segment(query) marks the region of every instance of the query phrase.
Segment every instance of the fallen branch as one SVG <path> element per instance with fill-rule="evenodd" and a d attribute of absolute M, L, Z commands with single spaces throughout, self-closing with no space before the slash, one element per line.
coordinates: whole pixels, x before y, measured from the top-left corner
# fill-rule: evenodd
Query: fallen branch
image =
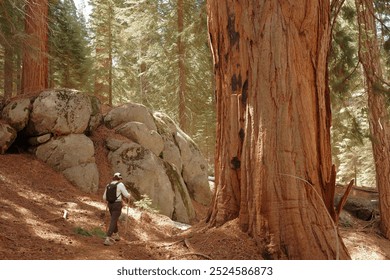
<path fill-rule="evenodd" d="M 51 223 L 60 221 L 65 220 L 61 217 L 57 218 L 56 218 L 45 220 L 43 221 L 46 223 Z"/>

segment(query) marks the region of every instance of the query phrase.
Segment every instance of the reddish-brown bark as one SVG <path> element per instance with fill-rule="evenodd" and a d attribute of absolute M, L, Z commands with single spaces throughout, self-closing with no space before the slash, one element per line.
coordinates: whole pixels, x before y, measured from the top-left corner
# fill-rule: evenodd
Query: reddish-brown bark
<path fill-rule="evenodd" d="M 277 1 L 225 0 L 208 2 L 210 40 L 215 63 L 217 108 L 216 189 L 213 206 L 208 215 L 209 225 L 219 225 L 238 216 L 242 228 L 257 240 L 264 258 L 277 259 L 325 259 L 350 258 L 332 220 L 335 216 L 333 204 L 334 182 L 332 168 L 330 142 L 330 106 L 327 79 L 327 61 L 330 39 L 330 2 L 310 0 L 295 4 L 289 1 Z"/>
<path fill-rule="evenodd" d="M 29 0 L 26 5 L 25 28 L 26 33 L 28 36 L 24 48 L 22 83 L 22 93 L 33 93 L 38 92 L 48 87 L 48 24 L 47 20 L 48 10 L 48 0 Z"/>

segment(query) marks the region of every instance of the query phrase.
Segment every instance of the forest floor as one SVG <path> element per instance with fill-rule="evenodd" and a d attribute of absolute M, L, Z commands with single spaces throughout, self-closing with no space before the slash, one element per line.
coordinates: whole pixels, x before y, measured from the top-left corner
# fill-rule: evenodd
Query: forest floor
<path fill-rule="evenodd" d="M 236 259 L 253 260 L 261 258 L 254 241 L 239 229 L 237 221 L 233 220 L 221 227 L 208 229 L 201 220 L 207 214 L 207 208 L 196 205 L 197 215 L 197 222 L 191 227 L 173 222 L 164 216 L 143 211 L 133 208 L 124 207 L 122 218 L 119 225 L 122 239 L 111 246 L 103 246 L 104 236 L 109 219 L 105 204 L 102 200 L 103 187 L 110 179 L 111 172 L 102 158 L 98 160 L 101 177 L 100 188 L 96 194 L 87 194 L 74 187 L 63 176 L 29 154 L 8 154 L 0 156 L 0 260 L 29 260 L 33 259 L 54 260 L 96 260 L 100 259 L 111 260 L 131 259 L 138 260 L 216 259 L 221 260 L 232 260 Z M 365 222 L 355 220 L 349 227 L 339 229 L 344 241 L 353 259 L 371 260 L 390 259 L 390 241 L 380 236 L 375 221 Z M 67 217 L 63 218 L 66 210 Z"/>

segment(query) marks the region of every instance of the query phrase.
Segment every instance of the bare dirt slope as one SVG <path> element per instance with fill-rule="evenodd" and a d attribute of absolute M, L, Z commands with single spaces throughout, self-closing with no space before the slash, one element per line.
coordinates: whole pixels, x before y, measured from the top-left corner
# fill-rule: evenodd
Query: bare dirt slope
<path fill-rule="evenodd" d="M 254 259 L 258 257 L 253 241 L 240 231 L 234 222 L 229 223 L 223 228 L 211 230 L 204 234 L 201 225 L 194 231 L 179 229 L 174 223 L 164 216 L 143 212 L 134 208 L 129 209 L 129 220 L 123 219 L 120 223 L 120 232 L 122 236 L 122 240 L 109 247 L 103 245 L 103 237 L 109 218 L 102 200 L 103 187 L 95 194 L 86 194 L 77 189 L 67 181 L 64 177 L 30 155 L 16 154 L 0 155 L 0 259 L 157 259 Z M 68 214 L 68 219 L 63 219 L 64 209 Z M 127 215 L 127 207 L 122 211 Z M 225 244 L 231 244 L 226 248 Z"/>
<path fill-rule="evenodd" d="M 103 246 L 103 237 L 108 221 L 108 216 L 101 198 L 104 186 L 104 180 L 109 180 L 110 169 L 100 160 L 100 168 L 102 175 L 101 185 L 98 194 L 86 194 L 77 189 L 62 176 L 29 154 L 9 154 L 0 156 L 0 259 L 39 259 L 56 260 L 67 259 L 72 260 L 91 259 L 151 259 L 155 260 L 178 259 L 260 259 L 254 241 L 239 230 L 236 221 L 230 222 L 220 228 L 206 230 L 202 222 L 187 230 L 180 229 L 171 221 L 163 216 L 141 211 L 135 208 L 123 209 L 124 217 L 128 213 L 130 218 L 120 221 L 120 232 L 123 239 L 111 247 Z M 390 259 L 390 242 L 378 235 L 374 224 L 360 222 L 340 230 L 353 259 Z M 207 209 L 197 206 L 199 221 Z M 64 209 L 68 214 L 67 220 L 63 218 Z"/>

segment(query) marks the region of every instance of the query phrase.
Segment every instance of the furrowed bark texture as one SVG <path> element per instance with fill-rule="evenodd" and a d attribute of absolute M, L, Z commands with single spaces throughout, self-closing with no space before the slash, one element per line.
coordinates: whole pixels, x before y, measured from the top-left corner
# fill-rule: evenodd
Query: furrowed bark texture
<path fill-rule="evenodd" d="M 215 63 L 217 108 L 216 189 L 214 204 L 209 213 L 208 222 L 212 225 L 219 225 L 238 216 L 242 228 L 259 241 L 263 258 L 270 259 L 321 259 L 350 258 L 339 236 L 331 218 L 334 214 L 332 180 L 332 169 L 330 143 L 330 106 L 327 82 L 327 59 L 330 36 L 329 1 L 309 0 L 297 3 L 293 1 L 209 0 L 208 5 L 210 41 Z"/>
<path fill-rule="evenodd" d="M 47 22 L 48 8 L 48 0 L 29 0 L 26 5 L 25 31 L 29 36 L 24 49 L 23 65 L 22 84 L 22 89 L 23 93 L 35 93 L 48 87 L 48 26 Z"/>

